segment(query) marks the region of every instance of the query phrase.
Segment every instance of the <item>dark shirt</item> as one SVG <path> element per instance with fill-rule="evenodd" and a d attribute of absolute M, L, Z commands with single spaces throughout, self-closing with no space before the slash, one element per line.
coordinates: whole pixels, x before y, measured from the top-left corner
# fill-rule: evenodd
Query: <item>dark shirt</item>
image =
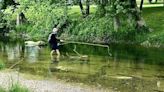
<path fill-rule="evenodd" d="M 58 35 L 51 33 L 49 36 L 49 41 L 51 49 L 53 50 L 60 49 L 58 47 L 58 43 L 60 40 L 55 37 Z"/>

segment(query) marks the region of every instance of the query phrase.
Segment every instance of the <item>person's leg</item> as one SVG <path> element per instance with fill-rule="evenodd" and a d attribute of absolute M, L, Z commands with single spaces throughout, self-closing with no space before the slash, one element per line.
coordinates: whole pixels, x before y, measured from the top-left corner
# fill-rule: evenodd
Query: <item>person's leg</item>
<path fill-rule="evenodd" d="M 50 54 L 51 58 L 52 61 L 54 57 L 55 50 L 52 50 Z"/>
<path fill-rule="evenodd" d="M 59 57 L 60 56 L 60 52 L 59 49 L 56 49 L 56 53 Z"/>
<path fill-rule="evenodd" d="M 60 55 L 57 55 L 56 57 L 56 61 L 60 61 Z"/>
<path fill-rule="evenodd" d="M 54 50 L 52 50 L 51 53 L 51 59 L 53 62 L 53 63 L 57 61 L 59 61 L 60 55 L 60 53 L 58 49 Z"/>

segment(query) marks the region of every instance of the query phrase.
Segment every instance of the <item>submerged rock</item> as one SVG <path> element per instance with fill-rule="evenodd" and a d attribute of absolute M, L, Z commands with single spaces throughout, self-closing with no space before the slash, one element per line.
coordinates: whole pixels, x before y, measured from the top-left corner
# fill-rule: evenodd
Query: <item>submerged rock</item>
<path fill-rule="evenodd" d="M 43 46 L 47 44 L 43 41 L 36 41 L 38 42 L 32 41 L 25 41 L 25 46 Z"/>
<path fill-rule="evenodd" d="M 87 55 L 82 55 L 80 54 L 76 56 L 69 55 L 67 52 L 66 55 L 69 59 L 74 60 L 74 59 L 77 60 L 88 62 L 90 61 L 89 56 Z"/>
<path fill-rule="evenodd" d="M 89 56 L 87 55 L 81 55 L 80 58 L 80 60 L 85 61 L 89 61 Z"/>
<path fill-rule="evenodd" d="M 132 79 L 132 77 L 126 76 L 116 76 L 111 78 L 120 79 L 128 79 L 126 80 L 131 79 Z"/>

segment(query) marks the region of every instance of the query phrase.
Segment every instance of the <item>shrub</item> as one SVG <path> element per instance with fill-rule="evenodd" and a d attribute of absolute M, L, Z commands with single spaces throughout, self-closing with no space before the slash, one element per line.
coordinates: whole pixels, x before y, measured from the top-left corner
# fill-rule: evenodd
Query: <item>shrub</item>
<path fill-rule="evenodd" d="M 23 87 L 19 84 L 14 84 L 10 87 L 12 88 L 9 88 L 9 92 L 29 92 L 29 90 L 27 88 Z"/>
<path fill-rule="evenodd" d="M 5 66 L 4 62 L 0 60 L 0 70 L 5 68 Z"/>

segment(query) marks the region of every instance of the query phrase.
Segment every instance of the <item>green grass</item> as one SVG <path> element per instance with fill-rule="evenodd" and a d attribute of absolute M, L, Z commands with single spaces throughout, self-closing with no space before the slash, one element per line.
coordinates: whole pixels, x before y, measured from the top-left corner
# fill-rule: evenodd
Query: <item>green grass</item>
<path fill-rule="evenodd" d="M 148 26 L 154 30 L 154 32 L 164 31 L 164 7 L 150 7 L 148 8 L 144 8 L 143 11 L 143 16 Z"/>
<path fill-rule="evenodd" d="M 145 36 L 149 37 L 148 38 L 148 40 L 153 42 L 154 43 L 158 42 L 159 43 L 164 44 L 164 7 L 151 7 L 147 8 L 144 8 L 143 11 L 143 16 L 147 24 L 153 31 Z"/>
<path fill-rule="evenodd" d="M 1 59 L 0 62 L 0 70 L 4 69 L 5 67 L 5 65 L 3 61 Z"/>
<path fill-rule="evenodd" d="M 68 15 L 70 18 L 71 19 L 75 19 L 81 17 L 82 17 L 82 15 L 80 11 L 80 7 L 76 5 L 74 6 L 69 7 L 68 14 Z M 91 5 L 90 8 L 90 12 L 91 14 L 95 13 L 96 7 L 95 5 Z M 85 10 L 85 7 L 84 8 Z"/>
<path fill-rule="evenodd" d="M 158 5 L 153 4 L 149 4 L 149 7 L 147 7 L 143 8 L 143 16 L 146 21 L 146 22 L 150 28 L 151 28 L 157 31 L 161 31 L 164 30 L 164 7 L 158 7 Z M 81 16 L 81 14 L 79 6 L 73 6 L 69 9 L 68 14 L 70 16 L 76 18 L 80 16 Z M 90 10 L 91 14 L 95 13 L 96 7 L 95 5 L 92 5 Z"/>
<path fill-rule="evenodd" d="M 7 90 L 1 87 L 0 88 L 0 92 L 31 92 L 25 87 L 24 87 L 17 83 L 18 84 L 12 84 L 12 86 Z"/>
<path fill-rule="evenodd" d="M 148 2 L 146 1 L 143 6 L 144 7 L 142 13 L 143 16 L 146 22 L 147 26 L 151 28 L 153 31 L 149 33 L 145 34 L 144 33 L 144 38 L 143 35 L 138 35 L 137 42 L 141 42 L 141 43 L 145 41 L 148 41 L 153 44 L 164 44 L 164 15 L 163 17 L 164 13 L 164 7 L 158 6 L 162 4 L 147 4 Z M 76 25 L 78 23 L 85 22 L 81 20 L 83 19 L 78 19 L 82 17 L 79 6 L 73 6 L 69 9 L 68 14 L 71 20 L 77 20 L 77 21 Z M 96 10 L 96 6 L 94 5 L 92 5 L 90 10 L 91 14 L 91 17 L 95 12 Z M 87 23 L 91 23 L 93 22 L 89 22 Z M 90 30 L 92 31 L 91 28 Z"/>
<path fill-rule="evenodd" d="M 150 5 L 154 6 L 158 4 L 163 4 L 163 0 L 158 0 L 156 4 L 155 1 L 156 0 L 151 0 L 153 1 L 151 5 L 149 2 L 149 0 L 144 0 L 144 5 Z M 136 0 L 138 5 L 140 4 L 141 0 Z"/>
<path fill-rule="evenodd" d="M 150 28 L 151 28 L 157 31 L 161 31 L 161 29 L 164 30 L 164 7 L 158 7 L 158 3 L 157 5 L 155 4 L 149 4 L 149 7 L 147 7 L 143 8 L 143 16 L 146 21 L 146 22 Z M 73 6 L 69 9 L 68 14 L 68 15 L 73 17 L 76 18 L 80 16 L 81 16 L 81 14 L 79 6 Z M 92 5 L 90 10 L 91 14 L 95 13 L 96 7 L 95 5 Z"/>

